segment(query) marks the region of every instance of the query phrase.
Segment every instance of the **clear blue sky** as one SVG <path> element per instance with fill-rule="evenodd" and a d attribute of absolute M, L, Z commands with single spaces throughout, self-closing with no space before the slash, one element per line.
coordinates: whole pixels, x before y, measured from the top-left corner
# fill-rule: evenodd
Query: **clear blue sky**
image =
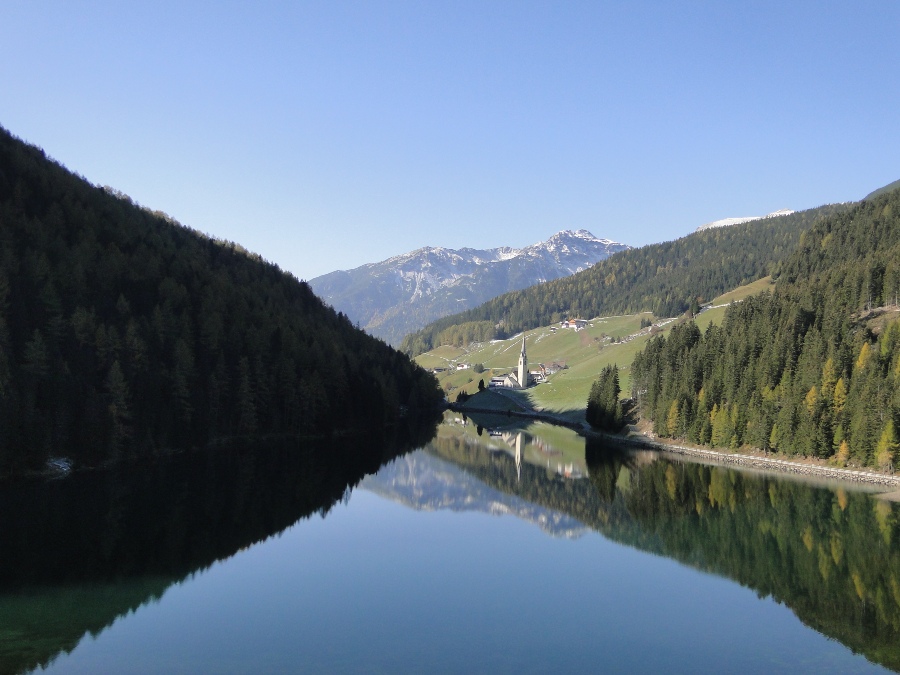
<path fill-rule="evenodd" d="M 900 2 L 449 2 L 104 2 L 5 0 L 0 5 L 0 124 L 96 184 L 117 187 L 145 206 L 165 211 L 188 226 L 244 245 L 303 279 L 372 262 L 422 246 L 479 247 L 531 244 L 561 229 L 584 229 L 634 246 L 676 238 L 711 220 L 857 199 L 900 176 Z"/>

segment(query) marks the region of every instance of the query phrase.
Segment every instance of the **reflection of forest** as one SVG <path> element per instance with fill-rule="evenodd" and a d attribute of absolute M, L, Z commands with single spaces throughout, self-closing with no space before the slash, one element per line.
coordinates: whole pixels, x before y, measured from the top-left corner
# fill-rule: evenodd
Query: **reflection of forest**
<path fill-rule="evenodd" d="M 789 606 L 805 624 L 890 668 L 900 671 L 900 527 L 897 506 L 862 493 L 813 487 L 803 483 L 700 464 L 680 463 L 588 444 L 586 455 L 590 481 L 567 481 L 536 466 L 523 464 L 519 480 L 514 462 L 466 441 L 464 437 L 439 436 L 431 445 L 431 452 L 464 468 L 490 486 L 570 515 L 613 540 L 675 559 L 698 569 L 727 577 Z"/>
<path fill-rule="evenodd" d="M 149 465 L 132 466 L 113 471 L 78 473 L 62 481 L 7 483 L 0 492 L 0 671 L 14 674 L 47 663 L 60 653 L 71 651 L 86 633 L 96 634 L 126 612 L 160 598 L 170 585 L 284 529 L 304 517 L 327 511 L 367 474 L 375 472 L 386 461 L 426 442 L 434 433 L 433 427 L 415 432 L 415 438 L 378 440 L 345 438 L 334 444 L 301 444 L 296 441 L 260 443 L 187 454 Z"/>

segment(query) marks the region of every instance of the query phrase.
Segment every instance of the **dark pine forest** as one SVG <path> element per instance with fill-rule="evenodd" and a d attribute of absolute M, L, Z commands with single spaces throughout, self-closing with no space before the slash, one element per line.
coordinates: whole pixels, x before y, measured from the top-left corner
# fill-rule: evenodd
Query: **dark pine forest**
<path fill-rule="evenodd" d="M 202 446 L 221 438 L 270 434 L 322 435 L 337 429 L 371 429 L 395 422 L 403 414 L 433 409 L 442 396 L 432 376 L 382 342 L 365 334 L 314 296 L 308 285 L 234 243 L 216 240 L 180 225 L 165 215 L 142 208 L 114 190 L 95 187 L 0 128 L 0 475 L 40 467 L 50 456 L 67 456 L 81 464 L 96 465 L 183 448 Z"/>
<path fill-rule="evenodd" d="M 868 465 L 891 470 L 896 457 L 900 419 L 900 238 L 900 190 L 894 190 L 860 202 L 850 210 L 824 219 L 803 235 L 798 250 L 779 265 L 774 293 L 756 296 L 729 307 L 722 327 L 711 325 L 703 332 L 692 321 L 676 327 L 668 337 L 655 338 L 635 359 L 632 372 L 633 395 L 659 435 L 724 447 L 752 446 L 797 455 L 831 458 L 837 465 Z"/>

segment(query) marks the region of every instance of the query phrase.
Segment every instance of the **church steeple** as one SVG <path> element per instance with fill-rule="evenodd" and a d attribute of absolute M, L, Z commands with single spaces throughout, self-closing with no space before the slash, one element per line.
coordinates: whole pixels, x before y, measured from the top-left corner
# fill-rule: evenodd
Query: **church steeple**
<path fill-rule="evenodd" d="M 525 388 L 528 386 L 528 374 L 525 335 L 523 334 L 522 346 L 518 366 L 518 381 L 520 387 Z"/>
<path fill-rule="evenodd" d="M 516 436 L 515 451 L 515 460 L 517 472 L 517 482 L 519 482 L 521 477 L 521 470 L 523 450 L 523 435 L 520 431 Z"/>

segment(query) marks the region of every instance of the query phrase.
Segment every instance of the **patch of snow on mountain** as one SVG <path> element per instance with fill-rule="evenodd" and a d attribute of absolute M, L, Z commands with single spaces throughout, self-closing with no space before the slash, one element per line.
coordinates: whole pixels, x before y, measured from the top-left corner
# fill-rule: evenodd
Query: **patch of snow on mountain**
<path fill-rule="evenodd" d="M 715 228 L 724 227 L 760 220 L 783 216 L 792 214 L 795 211 L 788 209 L 782 209 L 763 216 L 739 217 L 726 218 L 710 222 L 699 226 L 696 230 L 697 232 Z"/>

